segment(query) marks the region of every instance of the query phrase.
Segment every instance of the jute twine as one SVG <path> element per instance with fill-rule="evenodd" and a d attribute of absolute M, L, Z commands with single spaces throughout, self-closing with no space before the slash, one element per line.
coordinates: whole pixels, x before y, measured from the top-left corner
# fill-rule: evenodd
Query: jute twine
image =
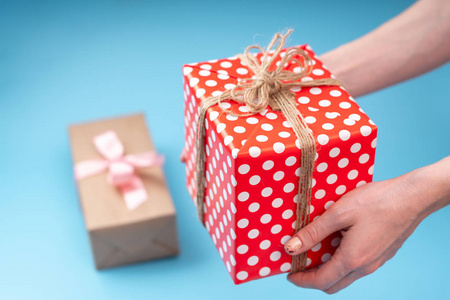
<path fill-rule="evenodd" d="M 205 119 L 208 108 L 224 101 L 232 100 L 247 106 L 249 113 L 238 115 L 224 108 L 224 112 L 240 117 L 258 114 L 269 106 L 272 110 L 281 112 L 290 124 L 300 143 L 301 153 L 301 164 L 298 188 L 298 198 L 296 212 L 297 219 L 295 233 L 309 223 L 309 210 L 311 199 L 311 189 L 316 147 L 315 140 L 302 115 L 297 109 L 294 92 L 290 88 L 341 85 L 339 81 L 331 78 L 306 81 L 300 81 L 303 77 L 308 76 L 312 70 L 312 61 L 306 52 L 297 47 L 289 48 L 274 71 L 268 71 L 274 61 L 280 54 L 285 44 L 286 38 L 291 34 L 292 30 L 288 30 L 286 34 L 277 33 L 265 50 L 259 46 L 253 45 L 246 48 L 244 54 L 238 56 L 249 69 L 253 71 L 255 76 L 239 80 L 237 85 L 217 96 L 212 96 L 201 101 L 196 137 L 197 154 L 196 158 L 197 192 L 197 208 L 200 221 L 204 224 L 204 198 L 206 183 L 204 174 L 206 157 L 204 146 L 205 140 Z M 306 266 L 306 252 L 293 257 L 291 272 L 303 271 Z M 283 69 L 288 62 L 300 67 L 300 72 L 292 72 Z M 262 52 L 263 56 L 261 63 L 249 50 L 256 49 Z M 303 62 L 297 58 L 303 57 Z"/>

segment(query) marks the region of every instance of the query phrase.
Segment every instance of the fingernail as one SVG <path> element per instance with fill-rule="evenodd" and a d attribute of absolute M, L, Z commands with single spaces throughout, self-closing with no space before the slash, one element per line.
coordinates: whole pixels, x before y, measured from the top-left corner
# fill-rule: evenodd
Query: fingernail
<path fill-rule="evenodd" d="M 302 243 L 298 237 L 294 237 L 288 241 L 285 245 L 285 251 L 289 254 L 295 253 L 296 252 L 301 248 L 302 244 Z"/>

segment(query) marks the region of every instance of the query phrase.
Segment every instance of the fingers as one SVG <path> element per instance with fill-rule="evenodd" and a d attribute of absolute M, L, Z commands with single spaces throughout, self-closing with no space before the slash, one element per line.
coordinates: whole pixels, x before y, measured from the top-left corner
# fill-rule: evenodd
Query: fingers
<path fill-rule="evenodd" d="M 341 279 L 331 286 L 327 288 L 322 290 L 328 294 L 332 294 L 336 293 L 352 284 L 355 281 L 376 271 L 380 267 L 391 257 L 396 253 L 394 252 L 393 254 L 389 253 L 388 256 L 379 259 L 367 265 L 364 265 L 354 269 L 348 269 L 351 271 Z"/>
<path fill-rule="evenodd" d="M 336 293 L 350 285 L 355 281 L 359 279 L 364 276 L 364 275 L 357 272 L 351 272 L 343 278 L 334 285 L 323 291 L 328 294 L 332 294 Z"/>
<path fill-rule="evenodd" d="M 303 228 L 296 233 L 285 245 L 285 251 L 291 255 L 297 255 L 306 251 L 312 248 L 328 236 L 333 233 L 351 225 L 346 213 L 341 209 L 341 205 L 338 202 L 329 208 L 326 212 Z"/>
<path fill-rule="evenodd" d="M 186 161 L 186 156 L 184 148 L 180 156 L 180 161 L 183 163 L 187 162 Z"/>
<path fill-rule="evenodd" d="M 346 269 L 342 263 L 342 261 L 339 257 L 335 255 L 327 262 L 320 268 L 316 268 L 302 272 L 294 273 L 288 275 L 288 280 L 300 287 L 306 288 L 310 288 L 319 289 L 324 291 L 330 288 L 347 276 L 351 272 Z"/>
<path fill-rule="evenodd" d="M 355 281 L 376 271 L 380 267 L 382 266 L 387 259 L 382 258 L 377 261 L 375 261 L 368 265 L 360 267 L 352 271 L 334 285 L 323 291 L 329 294 L 333 294 L 336 293 L 350 285 Z M 390 255 L 391 258 L 394 255 Z"/>

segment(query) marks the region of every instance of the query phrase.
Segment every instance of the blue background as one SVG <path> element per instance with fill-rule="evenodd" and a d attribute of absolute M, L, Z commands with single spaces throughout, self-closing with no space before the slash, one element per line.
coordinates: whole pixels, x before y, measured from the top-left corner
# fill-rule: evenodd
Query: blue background
<path fill-rule="evenodd" d="M 281 275 L 234 286 L 207 233 L 197 220 L 194 207 L 185 188 L 184 167 L 178 160 L 184 142 L 181 64 L 231 56 L 240 52 L 248 45 L 257 42 L 265 46 L 275 32 L 292 27 L 295 31 L 290 40 L 290 45 L 309 43 L 317 53 L 322 53 L 364 34 L 408 7 L 413 1 L 216 1 L 118 1 L 0 2 L 0 299 L 7 299 L 246 299 L 271 299 L 289 297 L 300 299 L 324 299 L 330 297 L 319 291 L 296 288 Z M 177 257 L 97 272 L 94 267 L 74 184 L 67 126 L 72 123 L 126 114 L 144 111 L 158 149 L 167 156 L 165 171 L 178 213 L 181 254 Z M 448 88 L 450 69 L 448 65 L 416 79 L 358 99 L 359 103 L 380 128 L 374 180 L 384 180 L 436 161 L 450 154 L 449 130 L 450 92 Z M 379 270 L 332 297 L 336 299 L 395 299 L 449 298 L 450 207 L 447 207 L 426 219 L 392 260 Z"/>

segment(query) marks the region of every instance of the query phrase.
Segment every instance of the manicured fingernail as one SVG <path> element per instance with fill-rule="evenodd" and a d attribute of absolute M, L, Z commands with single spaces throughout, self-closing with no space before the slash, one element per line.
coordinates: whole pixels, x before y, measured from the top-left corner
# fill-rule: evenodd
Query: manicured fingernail
<path fill-rule="evenodd" d="M 302 244 L 302 243 L 298 237 L 294 237 L 288 241 L 285 245 L 285 251 L 289 254 L 295 253 L 296 252 L 301 248 Z"/>

